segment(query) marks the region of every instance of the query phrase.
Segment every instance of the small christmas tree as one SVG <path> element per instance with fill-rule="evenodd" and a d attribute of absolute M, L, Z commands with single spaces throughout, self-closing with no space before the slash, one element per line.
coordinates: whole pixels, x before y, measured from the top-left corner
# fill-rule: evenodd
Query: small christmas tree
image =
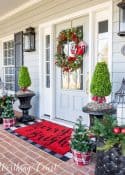
<path fill-rule="evenodd" d="M 2 116 L 4 118 L 14 118 L 14 114 L 13 110 L 12 99 L 11 97 L 6 97 L 5 102 L 3 109 Z"/>
<path fill-rule="evenodd" d="M 71 148 L 78 151 L 83 152 L 87 152 L 91 151 L 92 147 L 91 146 L 91 142 L 89 136 L 88 131 L 82 123 L 82 119 L 80 116 L 77 121 L 77 123 L 75 123 L 74 131 L 73 131 L 71 139 L 71 143 L 69 144 L 71 144 Z"/>
<path fill-rule="evenodd" d="M 31 85 L 31 80 L 28 70 L 28 68 L 24 66 L 22 66 L 19 71 L 18 80 L 18 84 L 21 89 L 25 89 Z"/>
<path fill-rule="evenodd" d="M 92 79 L 91 83 L 90 90 L 93 96 L 103 97 L 108 96 L 111 92 L 111 86 L 110 77 L 107 65 L 105 62 L 100 62 L 98 63 L 97 63 Z"/>

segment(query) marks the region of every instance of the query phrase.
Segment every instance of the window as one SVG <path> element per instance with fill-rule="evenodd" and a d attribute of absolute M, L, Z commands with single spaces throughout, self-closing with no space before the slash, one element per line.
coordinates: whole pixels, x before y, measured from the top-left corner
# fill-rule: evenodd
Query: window
<path fill-rule="evenodd" d="M 107 62 L 108 64 L 108 52 L 109 54 L 108 47 L 108 42 L 109 38 L 108 33 L 108 20 L 106 20 L 98 22 L 98 32 L 97 41 L 97 45 L 98 59 L 101 60 L 101 59 Z"/>
<path fill-rule="evenodd" d="M 45 80 L 46 82 L 45 81 L 46 87 L 46 88 L 50 88 L 50 35 L 46 35 L 45 38 Z"/>
<path fill-rule="evenodd" d="M 103 21 L 99 22 L 98 28 L 99 34 L 108 32 L 108 20 Z"/>
<path fill-rule="evenodd" d="M 15 66 L 14 51 L 14 41 L 12 40 L 8 41 L 3 43 L 3 62 L 4 78 L 4 85 L 6 90 L 14 91 L 15 89 Z"/>

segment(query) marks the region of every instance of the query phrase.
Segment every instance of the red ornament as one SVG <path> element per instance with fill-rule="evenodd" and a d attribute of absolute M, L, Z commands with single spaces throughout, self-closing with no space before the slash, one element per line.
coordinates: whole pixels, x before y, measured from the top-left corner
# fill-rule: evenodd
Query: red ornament
<path fill-rule="evenodd" d="M 93 96 L 92 99 L 94 101 L 98 101 L 98 97 L 97 96 Z"/>
<path fill-rule="evenodd" d="M 122 134 L 125 134 L 125 128 L 122 128 L 121 131 Z"/>
<path fill-rule="evenodd" d="M 113 130 L 113 131 L 115 134 L 119 134 L 121 131 L 120 127 L 115 127 Z"/>
<path fill-rule="evenodd" d="M 77 50 L 76 54 L 79 55 L 83 55 L 83 49 L 79 47 Z"/>
<path fill-rule="evenodd" d="M 98 97 L 98 103 L 102 103 L 107 101 L 106 100 L 105 97 Z"/>
<path fill-rule="evenodd" d="M 93 95 L 92 100 L 97 102 L 100 103 L 106 102 L 106 101 L 105 97 L 102 97 L 94 96 Z"/>

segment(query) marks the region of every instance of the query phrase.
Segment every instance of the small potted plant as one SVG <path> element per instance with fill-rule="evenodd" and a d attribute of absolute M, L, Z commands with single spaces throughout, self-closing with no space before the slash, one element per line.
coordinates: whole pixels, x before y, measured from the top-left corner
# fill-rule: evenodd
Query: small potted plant
<path fill-rule="evenodd" d="M 91 158 L 92 144 L 91 140 L 89 136 L 89 132 L 87 128 L 85 128 L 85 127 L 82 123 L 82 119 L 83 118 L 79 117 L 75 125 L 71 138 L 70 142 L 71 148 L 73 154 L 73 158 L 74 162 L 78 165 L 86 165 L 90 163 Z"/>
<path fill-rule="evenodd" d="M 15 122 L 16 122 L 13 109 L 12 100 L 13 102 L 13 97 L 11 96 L 6 96 L 4 100 L 3 113 L 2 111 L 3 125 L 4 129 L 10 128 L 10 127 L 14 126 Z"/>
<path fill-rule="evenodd" d="M 27 91 L 27 89 L 31 84 L 31 80 L 28 69 L 26 66 L 22 66 L 19 71 L 18 80 L 18 84 L 22 91 Z"/>

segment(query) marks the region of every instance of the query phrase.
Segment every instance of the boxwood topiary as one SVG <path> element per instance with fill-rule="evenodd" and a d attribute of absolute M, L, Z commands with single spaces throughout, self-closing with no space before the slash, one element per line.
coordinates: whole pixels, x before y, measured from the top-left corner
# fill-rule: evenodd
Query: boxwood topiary
<path fill-rule="evenodd" d="M 28 68 L 24 66 L 22 66 L 19 70 L 18 80 L 18 84 L 20 88 L 26 88 L 30 86 L 31 84 L 31 79 L 29 73 Z"/>
<path fill-rule="evenodd" d="M 103 97 L 108 96 L 111 92 L 112 87 L 111 86 L 110 77 L 107 65 L 105 62 L 98 62 L 95 68 L 95 69 L 92 79 L 90 87 L 90 90 L 93 96 Z"/>

